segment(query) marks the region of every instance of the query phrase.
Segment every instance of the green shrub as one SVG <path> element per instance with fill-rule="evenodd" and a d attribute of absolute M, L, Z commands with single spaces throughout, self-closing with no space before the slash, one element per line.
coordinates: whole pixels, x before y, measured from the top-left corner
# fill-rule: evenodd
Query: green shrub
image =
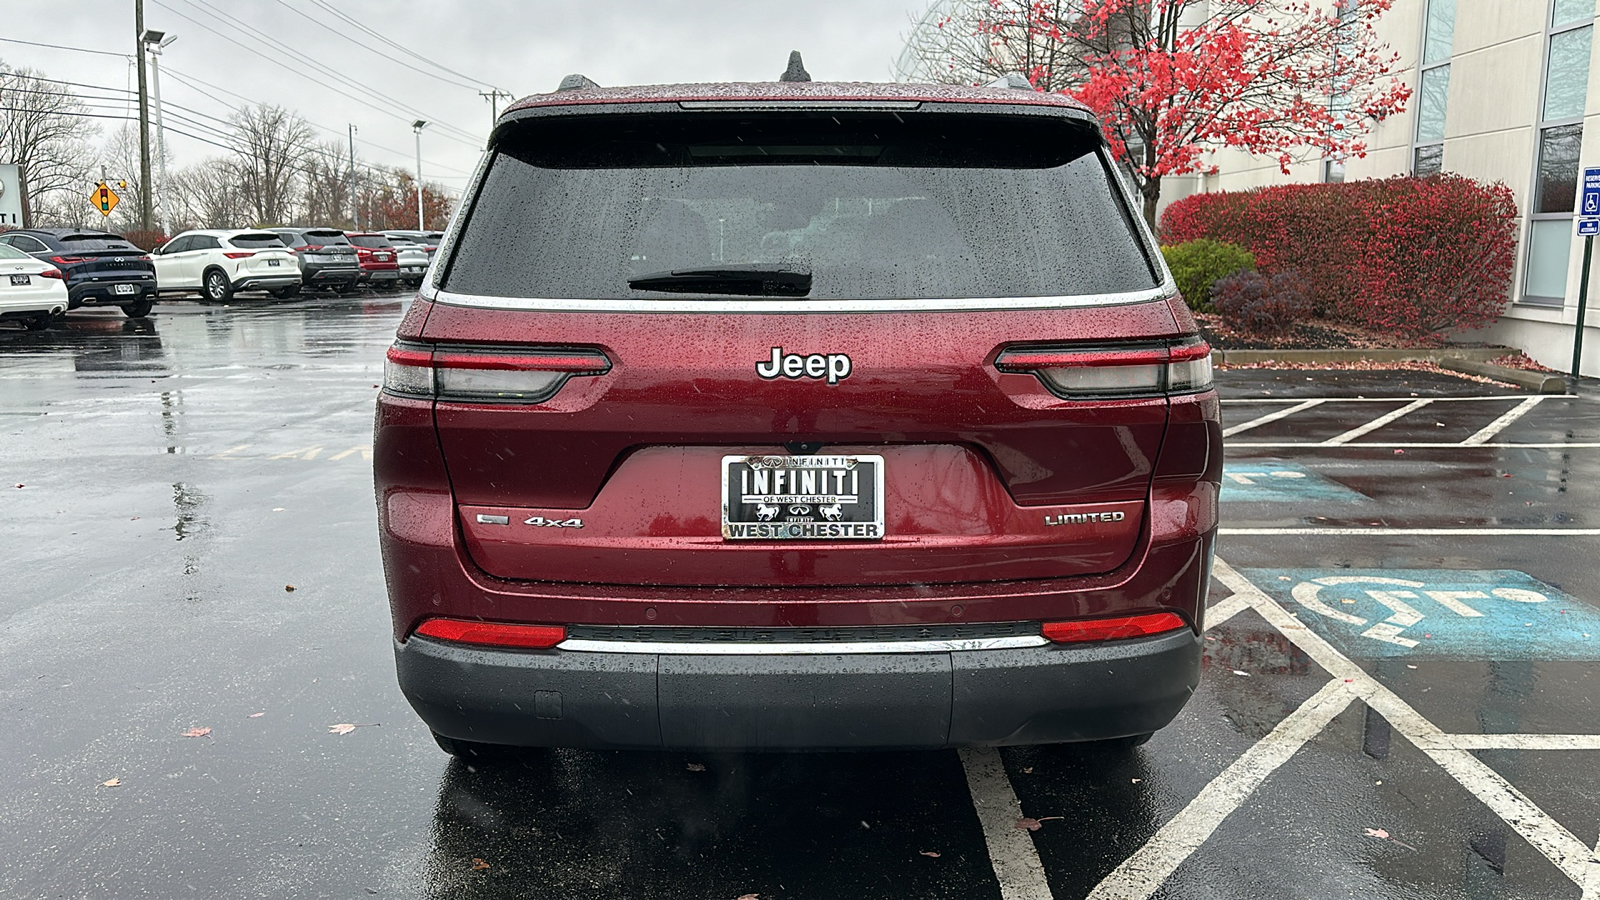
<path fill-rule="evenodd" d="M 1210 294 L 1213 282 L 1239 271 L 1254 271 L 1256 267 L 1254 258 L 1250 251 L 1239 245 L 1205 238 L 1199 238 L 1175 245 L 1163 246 L 1161 250 L 1181 294 L 1189 306 L 1196 311 L 1211 311 Z"/>

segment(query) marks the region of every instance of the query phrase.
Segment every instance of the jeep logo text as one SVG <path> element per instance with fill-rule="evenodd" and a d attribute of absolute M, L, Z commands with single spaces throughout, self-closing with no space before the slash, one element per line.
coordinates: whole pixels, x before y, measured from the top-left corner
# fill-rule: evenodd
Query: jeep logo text
<path fill-rule="evenodd" d="M 771 359 L 754 364 L 758 374 L 762 379 L 789 378 L 826 378 L 828 384 L 833 385 L 848 377 L 852 370 L 852 363 L 848 354 L 785 354 L 782 347 L 776 346 L 771 348 Z"/>

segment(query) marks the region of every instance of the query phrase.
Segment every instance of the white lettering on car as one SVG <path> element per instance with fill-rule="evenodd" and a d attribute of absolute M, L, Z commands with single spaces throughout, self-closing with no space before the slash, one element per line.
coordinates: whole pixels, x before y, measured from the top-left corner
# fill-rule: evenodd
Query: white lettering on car
<path fill-rule="evenodd" d="M 782 346 L 773 346 L 769 359 L 757 362 L 754 367 L 761 378 L 769 380 L 781 377 L 795 379 L 804 377 L 820 379 L 825 378 L 829 385 L 836 384 L 849 376 L 853 368 L 851 359 L 847 354 L 837 353 L 821 354 L 817 353 L 807 354 L 784 353 Z"/>

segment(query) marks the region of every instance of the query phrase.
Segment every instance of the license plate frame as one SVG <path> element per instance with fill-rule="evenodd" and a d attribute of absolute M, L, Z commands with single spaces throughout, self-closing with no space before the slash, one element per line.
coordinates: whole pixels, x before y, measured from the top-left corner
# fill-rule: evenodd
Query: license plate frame
<path fill-rule="evenodd" d="M 282 265 L 282 260 L 274 258 L 270 258 L 266 260 L 268 267 L 278 267 Z"/>
<path fill-rule="evenodd" d="M 137 293 L 137 286 L 132 284 L 124 283 L 114 284 L 112 289 L 114 294 L 119 295 L 132 295 Z"/>
<path fill-rule="evenodd" d="M 884 457 L 873 454 L 827 454 L 783 456 L 764 454 L 722 456 L 719 468 L 722 495 L 721 528 L 724 540 L 760 540 L 790 543 L 809 541 L 881 541 L 884 537 Z"/>
<path fill-rule="evenodd" d="M 32 283 L 30 274 L 11 274 L 9 280 L 10 286 L 28 286 Z"/>

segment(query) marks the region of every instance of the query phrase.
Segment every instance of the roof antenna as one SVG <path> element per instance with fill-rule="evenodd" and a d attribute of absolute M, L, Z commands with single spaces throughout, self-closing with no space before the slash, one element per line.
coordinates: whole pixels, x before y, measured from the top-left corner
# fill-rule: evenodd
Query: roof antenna
<path fill-rule="evenodd" d="M 811 82 L 811 77 L 803 66 L 800 52 L 796 50 L 790 53 L 787 70 L 779 77 L 779 82 Z"/>
<path fill-rule="evenodd" d="M 597 88 L 601 86 L 582 74 L 574 73 L 564 77 L 557 88 L 557 92 Z"/>

